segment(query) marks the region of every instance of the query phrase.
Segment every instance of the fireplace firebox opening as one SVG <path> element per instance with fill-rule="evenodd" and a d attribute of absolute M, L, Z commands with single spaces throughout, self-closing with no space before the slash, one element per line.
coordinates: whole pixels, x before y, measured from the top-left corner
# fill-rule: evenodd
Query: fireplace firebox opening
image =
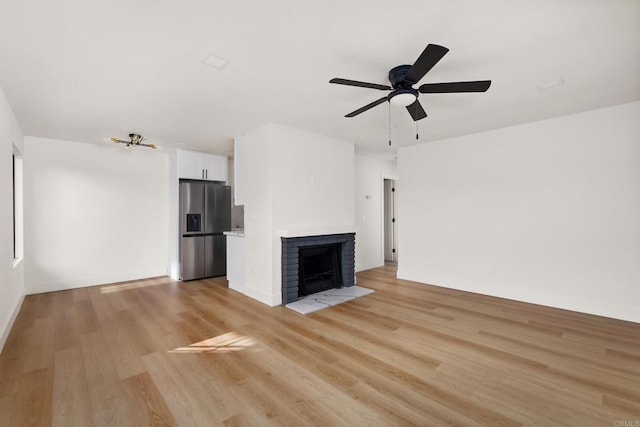
<path fill-rule="evenodd" d="M 343 233 L 330 235 L 315 235 L 295 237 L 282 237 L 282 303 L 286 304 L 300 299 L 307 295 L 323 291 L 318 289 L 326 288 L 324 290 L 340 287 L 349 287 L 355 285 L 355 233 Z M 315 256 L 320 256 L 324 261 L 319 262 L 320 267 L 306 266 L 307 262 L 301 262 L 303 253 L 310 248 L 310 262 L 316 264 Z M 313 280 L 305 285 L 305 289 L 301 292 L 300 287 L 301 269 L 313 276 Z M 329 282 L 332 275 L 335 282 Z M 332 245 L 335 249 L 326 249 Z"/>
<path fill-rule="evenodd" d="M 340 252 L 341 248 L 341 244 L 331 244 L 327 245 L 323 245 L 303 247 L 299 248 L 299 296 L 304 296 L 331 289 L 342 287 L 342 282 L 340 264 L 341 256 Z"/>

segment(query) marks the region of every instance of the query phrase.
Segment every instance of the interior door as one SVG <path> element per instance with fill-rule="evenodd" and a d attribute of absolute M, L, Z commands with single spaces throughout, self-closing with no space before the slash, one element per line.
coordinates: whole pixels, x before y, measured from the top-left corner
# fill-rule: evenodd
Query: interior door
<path fill-rule="evenodd" d="M 384 195 L 384 257 L 385 261 L 393 262 L 397 262 L 397 248 L 396 250 L 397 234 L 396 203 L 395 180 L 388 179 L 384 179 L 383 189 Z"/>

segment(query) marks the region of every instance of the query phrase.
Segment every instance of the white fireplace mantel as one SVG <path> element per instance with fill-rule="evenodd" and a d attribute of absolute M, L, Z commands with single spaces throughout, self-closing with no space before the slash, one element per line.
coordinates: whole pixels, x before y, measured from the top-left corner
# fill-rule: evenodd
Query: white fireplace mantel
<path fill-rule="evenodd" d="M 359 228 L 354 225 L 345 225 L 343 226 L 330 226 L 308 227 L 296 227 L 285 229 L 280 229 L 276 230 L 277 236 L 287 238 L 311 236 L 326 235 L 353 233 L 357 233 Z"/>

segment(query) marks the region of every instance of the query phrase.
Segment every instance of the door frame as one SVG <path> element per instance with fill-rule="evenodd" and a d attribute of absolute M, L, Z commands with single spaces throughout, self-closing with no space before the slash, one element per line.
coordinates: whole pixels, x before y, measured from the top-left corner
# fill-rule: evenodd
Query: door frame
<path fill-rule="evenodd" d="M 384 183 L 385 179 L 394 180 L 397 188 L 398 183 L 398 179 L 397 175 L 393 175 L 381 174 L 380 183 L 380 195 L 381 193 L 380 204 L 381 220 L 380 224 L 381 240 L 380 242 L 381 246 L 381 265 L 385 266 L 385 234 L 384 230 L 385 224 L 385 211 L 384 188 Z M 396 233 L 395 237 L 396 253 L 396 262 L 398 262 L 398 254 L 399 252 L 397 247 L 399 230 L 398 223 L 399 212 L 398 211 L 398 193 L 395 191 L 395 203 Z"/>

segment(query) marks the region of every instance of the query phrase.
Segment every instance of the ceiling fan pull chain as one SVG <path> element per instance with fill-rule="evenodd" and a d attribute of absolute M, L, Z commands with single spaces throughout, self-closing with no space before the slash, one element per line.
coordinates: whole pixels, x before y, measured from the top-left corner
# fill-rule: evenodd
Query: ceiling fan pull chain
<path fill-rule="evenodd" d="M 418 123 L 420 122 L 416 121 L 415 120 L 416 128 L 416 140 L 419 140 Z"/>
<path fill-rule="evenodd" d="M 389 137 L 389 141 L 388 143 L 390 147 L 392 145 L 391 140 L 391 105 L 389 101 L 388 104 L 388 121 Z"/>

